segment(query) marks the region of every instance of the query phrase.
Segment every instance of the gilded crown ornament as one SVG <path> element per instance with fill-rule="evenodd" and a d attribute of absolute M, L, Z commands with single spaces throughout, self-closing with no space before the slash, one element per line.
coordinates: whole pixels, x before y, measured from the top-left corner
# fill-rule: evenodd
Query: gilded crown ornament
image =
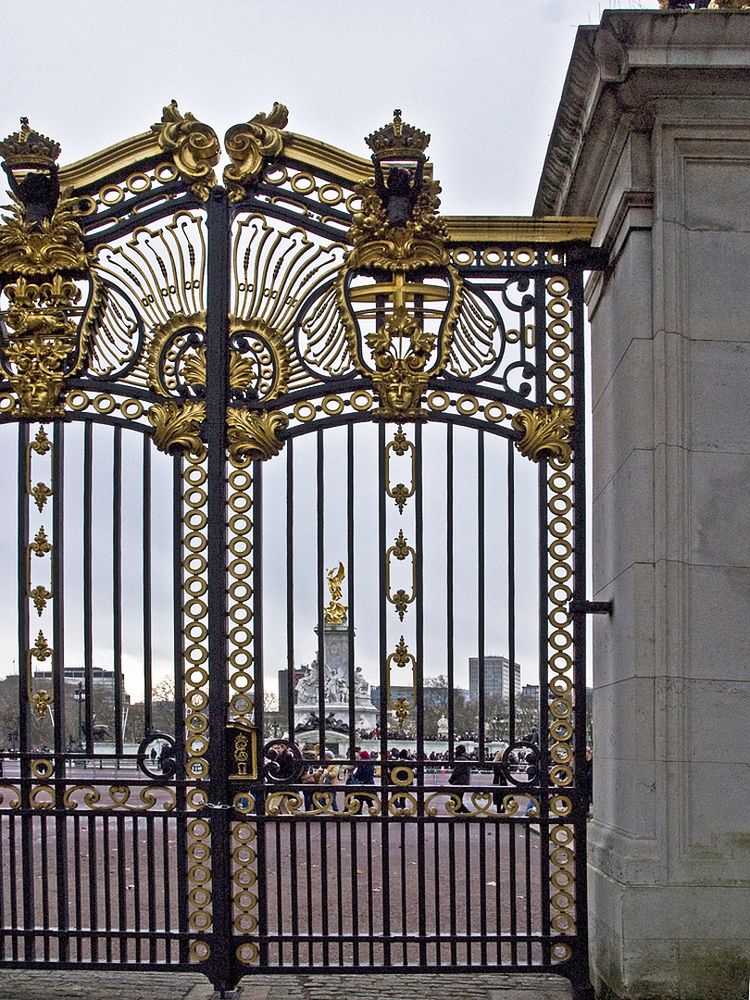
<path fill-rule="evenodd" d="M 58 143 L 31 129 L 27 119 L 21 119 L 20 131 L 0 142 L 4 170 L 10 185 L 12 203 L 0 226 L 0 286 L 5 300 L 0 315 L 6 328 L 1 350 L 6 374 L 19 399 L 18 416 L 39 419 L 53 419 L 63 415 L 61 399 L 67 379 L 81 370 L 87 358 L 88 340 L 82 281 L 91 282 L 92 254 L 86 249 L 76 216 L 77 202 L 69 190 L 60 192 L 56 159 L 61 151 Z"/>
<path fill-rule="evenodd" d="M 365 142 L 379 159 L 408 159 L 424 153 L 430 141 L 430 135 L 415 127 L 403 122 L 400 109 L 395 109 L 393 115 L 393 121 L 375 131 L 365 138 Z"/>
<path fill-rule="evenodd" d="M 20 169 L 32 170 L 45 169 L 52 169 L 55 165 L 61 151 L 59 143 L 31 128 L 27 117 L 20 117 L 20 130 L 0 141 L 0 156 L 11 170 Z"/>
<path fill-rule="evenodd" d="M 345 265 L 336 288 L 351 354 L 358 370 L 372 379 L 380 404 L 373 417 L 401 421 L 427 417 L 419 403 L 431 377 L 438 375 L 447 363 L 462 297 L 461 279 L 449 260 L 446 225 L 438 215 L 440 185 L 423 175 L 429 135 L 403 123 L 398 109 L 392 122 L 366 138 L 373 152 L 374 177 L 355 186 L 362 207 L 354 216 L 349 235 L 352 245 L 345 258 Z"/>

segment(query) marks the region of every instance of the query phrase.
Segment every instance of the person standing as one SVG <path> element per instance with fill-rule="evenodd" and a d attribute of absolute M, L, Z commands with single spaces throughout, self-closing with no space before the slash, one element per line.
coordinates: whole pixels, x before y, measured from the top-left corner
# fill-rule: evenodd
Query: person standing
<path fill-rule="evenodd" d="M 464 786 L 470 785 L 471 781 L 471 773 L 466 746 L 462 744 L 456 747 L 453 770 L 448 780 L 449 784 L 453 785 Z M 456 812 L 468 814 L 469 810 L 465 805 L 463 801 L 464 791 L 463 789 L 454 793 L 460 801 Z"/>

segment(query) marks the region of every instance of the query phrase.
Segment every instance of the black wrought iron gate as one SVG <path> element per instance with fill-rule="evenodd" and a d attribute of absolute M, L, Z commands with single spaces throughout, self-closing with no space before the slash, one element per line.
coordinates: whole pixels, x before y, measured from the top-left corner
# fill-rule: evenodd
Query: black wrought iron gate
<path fill-rule="evenodd" d="M 215 182 L 220 146 L 214 131 L 171 103 L 152 130 L 58 172 L 59 147 L 27 124 L 0 145 L 14 199 L 0 230 L 3 383 L 0 387 L 0 446 L 7 475 L 0 491 L 6 571 L 3 575 L 3 776 L 0 786 L 0 965 L 199 969 L 223 990 L 253 971 L 547 970 L 571 977 L 581 997 L 588 991 L 585 874 L 586 773 L 582 273 L 594 260 L 588 219 L 443 219 L 425 150 L 429 136 L 395 118 L 368 138 L 373 164 L 287 130 L 283 105 L 227 132 L 224 187 Z"/>

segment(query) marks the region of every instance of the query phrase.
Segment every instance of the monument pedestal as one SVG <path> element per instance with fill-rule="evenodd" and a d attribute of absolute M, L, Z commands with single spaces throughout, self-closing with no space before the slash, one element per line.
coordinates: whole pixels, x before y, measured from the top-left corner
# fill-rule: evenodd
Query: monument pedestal
<path fill-rule="evenodd" d="M 750 615 L 750 533 L 747 529 L 747 486 L 750 475 L 750 279 L 750 14 L 718 12 L 609 12 L 598 27 L 579 30 L 541 181 L 534 214 L 599 216 L 594 242 L 609 251 L 609 268 L 592 276 L 586 294 L 592 332 L 593 482 L 593 600 L 614 600 L 614 614 L 594 621 L 594 818 L 590 825 L 589 883 L 592 972 L 602 996 L 679 1000 L 747 1000 L 750 962 L 750 777 L 748 634 Z"/>
<path fill-rule="evenodd" d="M 378 713 L 369 696 L 369 685 L 364 678 L 360 668 L 355 669 L 354 691 L 350 692 L 349 649 L 349 632 L 347 624 L 337 625 L 325 623 L 323 636 L 324 668 L 323 673 L 324 717 L 347 728 L 346 742 L 348 747 L 348 728 L 350 721 L 350 697 L 354 697 L 354 721 L 355 731 L 371 731 L 377 724 Z M 296 739 L 308 732 L 320 733 L 316 726 L 305 729 L 305 724 L 310 717 L 318 718 L 319 706 L 319 678 L 317 660 L 310 666 L 310 672 L 298 686 L 295 707 L 295 727 Z M 340 741 L 342 734 L 337 732 L 336 739 Z"/>

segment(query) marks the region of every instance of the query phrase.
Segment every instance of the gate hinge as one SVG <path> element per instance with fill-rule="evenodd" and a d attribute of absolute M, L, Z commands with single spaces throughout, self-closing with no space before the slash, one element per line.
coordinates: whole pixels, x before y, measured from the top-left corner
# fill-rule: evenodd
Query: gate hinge
<path fill-rule="evenodd" d="M 572 599 L 569 603 L 569 614 L 604 614 L 611 615 L 613 612 L 613 601 L 594 602 L 583 599 Z"/>

